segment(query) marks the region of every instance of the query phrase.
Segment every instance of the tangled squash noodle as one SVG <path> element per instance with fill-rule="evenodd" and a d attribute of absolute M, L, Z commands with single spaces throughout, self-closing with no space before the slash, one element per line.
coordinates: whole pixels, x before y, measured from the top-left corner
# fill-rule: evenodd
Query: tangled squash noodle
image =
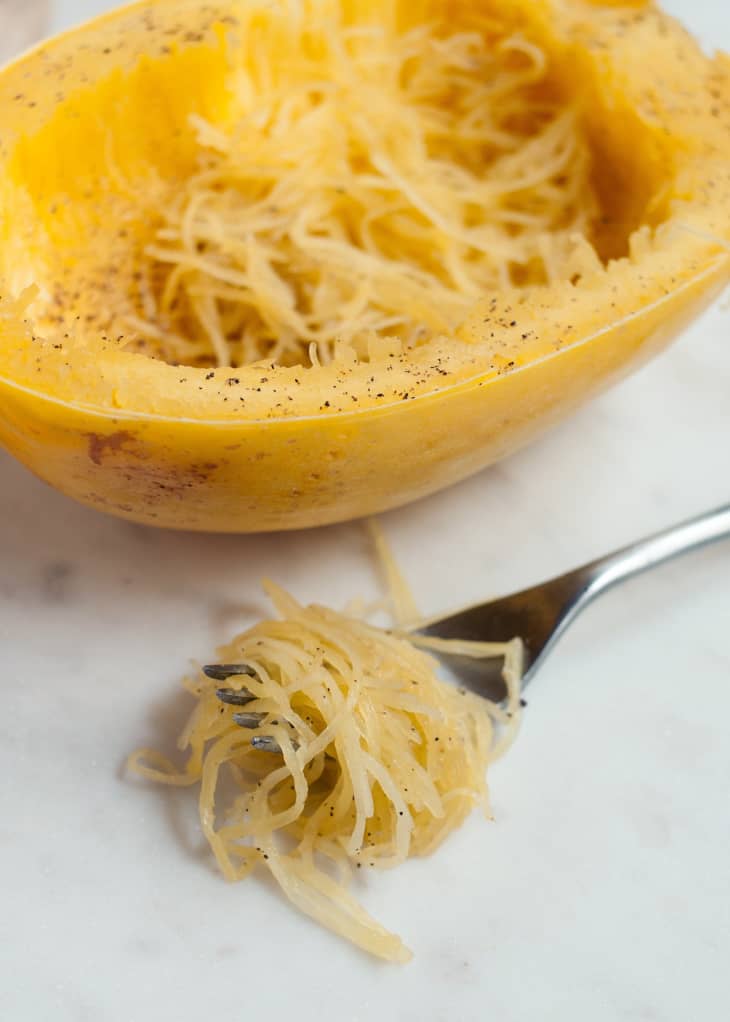
<path fill-rule="evenodd" d="M 476 805 L 487 805 L 486 768 L 506 740 L 514 733 L 519 713 L 520 641 L 495 645 L 446 642 L 444 648 L 474 656 L 504 656 L 509 698 L 505 706 L 494 705 L 437 677 L 437 662 L 404 634 L 394 634 L 320 606 L 302 607 L 285 592 L 269 584 L 268 589 L 281 619 L 261 622 L 218 651 L 223 661 L 249 663 L 255 676 L 230 678 L 226 685 L 245 687 L 255 697 L 245 710 L 266 715 L 255 733 L 235 724 L 232 708 L 216 698 L 216 683 L 200 674 L 186 683 L 198 702 L 178 744 L 189 756 L 182 771 L 156 752 L 141 749 L 129 759 L 132 770 L 154 780 L 177 785 L 200 784 L 200 813 L 203 830 L 226 878 L 240 880 L 260 864 L 267 867 L 292 903 L 327 927 L 378 957 L 406 962 L 411 954 L 399 939 L 370 917 L 348 890 L 353 867 L 392 868 L 410 856 L 430 854 Z M 220 806 L 219 784 L 225 767 L 239 792 L 229 805 Z M 252 735 L 274 738 L 282 753 L 262 751 L 251 745 Z M 445 644 L 423 639 L 437 648 Z"/>

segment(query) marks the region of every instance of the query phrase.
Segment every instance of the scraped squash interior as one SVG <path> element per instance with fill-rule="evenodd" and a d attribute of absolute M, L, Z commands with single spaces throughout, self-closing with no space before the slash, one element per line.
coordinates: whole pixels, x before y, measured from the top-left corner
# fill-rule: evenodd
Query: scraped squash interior
<path fill-rule="evenodd" d="M 629 232 L 639 226 L 644 186 L 635 179 L 619 215 L 607 208 L 605 178 L 616 170 L 596 154 L 584 108 L 587 96 L 571 93 L 565 74 L 528 30 L 493 4 L 375 3 L 305 0 L 287 4 L 250 0 L 214 26 L 215 47 L 175 42 L 87 92 L 65 99 L 47 128 L 28 141 L 20 155 L 29 201 L 46 212 L 37 228 L 62 246 L 46 246 L 45 281 L 14 246 L 5 275 L 42 288 L 34 312 L 37 332 L 59 331 L 180 365 L 237 367 L 264 362 L 290 367 L 378 361 L 452 336 L 477 302 L 493 292 L 542 286 L 600 269 L 602 259 L 626 254 Z"/>
<path fill-rule="evenodd" d="M 5 110 L 0 153 L 0 330 L 0 375 L 65 401 L 138 413 L 204 419 L 300 417 L 379 407 L 527 367 L 657 303 L 723 258 L 730 176 L 726 154 L 726 65 L 710 59 L 652 3 L 511 0 L 243 0 L 239 3 L 159 0 L 115 13 L 59 40 L 0 78 L 0 109 Z M 19 309 L 25 307 L 26 337 L 20 338 Z"/>
<path fill-rule="evenodd" d="M 318 18 L 310 20 L 305 5 L 273 12 L 263 21 L 253 8 L 241 28 L 247 45 L 234 85 L 240 116 L 228 130 L 195 116 L 189 125 L 200 148 L 199 167 L 164 212 L 142 258 L 134 311 L 124 322 L 135 346 L 175 362 L 210 361 L 233 366 L 265 359 L 291 364 L 347 358 L 366 361 L 395 346 L 409 349 L 438 333 L 451 333 L 479 298 L 493 289 L 544 283 L 577 271 L 580 259 L 596 257 L 587 243 L 599 206 L 590 180 L 591 160 L 576 108 L 549 94 L 545 53 L 520 32 L 511 33 L 477 10 L 454 28 L 442 17 L 413 27 L 384 19 L 343 24 L 339 2 L 316 4 Z"/>

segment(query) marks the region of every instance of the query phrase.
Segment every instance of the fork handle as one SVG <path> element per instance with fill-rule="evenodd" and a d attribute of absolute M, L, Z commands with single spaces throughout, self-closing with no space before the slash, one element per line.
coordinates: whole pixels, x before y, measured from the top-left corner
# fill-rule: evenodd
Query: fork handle
<path fill-rule="evenodd" d="M 585 572 L 587 584 L 584 590 L 584 597 L 589 599 L 620 582 L 682 554 L 695 550 L 715 541 L 730 537 L 730 503 L 623 548 L 609 555 L 586 564 L 581 571 Z"/>

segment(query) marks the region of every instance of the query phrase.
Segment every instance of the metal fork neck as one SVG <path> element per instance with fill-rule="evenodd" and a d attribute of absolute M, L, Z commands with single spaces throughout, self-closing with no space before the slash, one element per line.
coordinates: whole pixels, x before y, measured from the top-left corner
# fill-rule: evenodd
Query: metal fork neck
<path fill-rule="evenodd" d="M 730 505 L 726 505 L 630 545 L 608 555 L 590 562 L 546 584 L 559 608 L 551 632 L 543 646 L 538 648 L 534 659 L 527 669 L 523 683 L 527 684 L 533 677 L 538 666 L 576 616 L 596 597 L 621 582 L 682 554 L 690 552 L 710 543 L 730 536 Z"/>
<path fill-rule="evenodd" d="M 725 505 L 633 544 L 605 557 L 593 561 L 578 570 L 586 575 L 586 585 L 583 596 L 584 600 L 588 601 L 620 582 L 683 554 L 694 550 L 730 535 L 730 505 Z"/>

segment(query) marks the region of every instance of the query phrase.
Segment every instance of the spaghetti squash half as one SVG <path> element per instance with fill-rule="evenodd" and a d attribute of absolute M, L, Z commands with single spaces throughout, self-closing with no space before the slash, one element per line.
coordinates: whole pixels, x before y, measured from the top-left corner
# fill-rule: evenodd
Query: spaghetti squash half
<path fill-rule="evenodd" d="M 138 520 L 170 527 L 234 531 L 303 527 L 379 511 L 434 491 L 504 456 L 661 349 L 726 284 L 730 270 L 730 64 L 725 56 L 707 57 L 679 25 L 650 2 L 613 3 L 584 0 L 367 0 L 143 0 L 53 40 L 0 72 L 0 442 L 49 482 L 87 504 Z"/>

